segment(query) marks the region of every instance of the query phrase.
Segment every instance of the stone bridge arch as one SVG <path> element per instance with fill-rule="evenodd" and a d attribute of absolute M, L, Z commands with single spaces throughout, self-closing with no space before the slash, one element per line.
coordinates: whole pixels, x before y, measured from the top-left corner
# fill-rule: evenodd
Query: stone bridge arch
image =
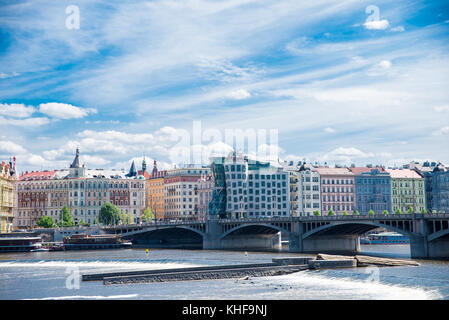
<path fill-rule="evenodd" d="M 290 230 L 268 223 L 242 223 L 242 224 L 235 226 L 221 234 L 219 238 L 221 240 L 225 238 L 230 235 L 234 234 L 239 231 L 243 231 L 252 228 L 255 233 L 252 234 L 258 234 L 257 232 L 257 231 L 261 231 L 259 234 L 274 234 L 280 232 L 278 231 L 283 232 L 289 234 L 291 233 Z"/>
<path fill-rule="evenodd" d="M 123 238 L 132 240 L 134 246 L 138 247 L 161 248 L 186 249 L 202 249 L 205 236 L 204 232 L 190 226 L 182 225 L 177 225 L 175 226 L 163 226 L 155 228 L 144 228 L 132 232 L 122 233 Z"/>
<path fill-rule="evenodd" d="M 349 236 L 358 236 L 362 235 L 371 230 L 378 228 L 384 228 L 390 231 L 396 232 L 404 235 L 411 239 L 422 237 L 420 234 L 410 231 L 404 228 L 401 228 L 386 224 L 376 221 L 340 221 L 336 222 L 331 222 L 308 230 L 302 234 L 302 240 L 315 236 L 328 236 L 332 235 Z"/>

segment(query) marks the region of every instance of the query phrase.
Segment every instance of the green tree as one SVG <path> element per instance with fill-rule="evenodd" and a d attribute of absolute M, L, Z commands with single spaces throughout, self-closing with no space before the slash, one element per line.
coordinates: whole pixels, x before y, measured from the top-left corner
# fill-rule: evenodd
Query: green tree
<path fill-rule="evenodd" d="M 371 209 L 370 211 L 369 209 L 368 215 L 375 215 L 375 212 Z"/>
<path fill-rule="evenodd" d="M 432 214 L 437 214 L 437 212 L 438 211 L 434 210 L 433 209 Z"/>
<path fill-rule="evenodd" d="M 317 210 L 313 212 L 314 216 L 321 216 L 321 214 L 319 210 Z"/>
<path fill-rule="evenodd" d="M 120 220 L 120 213 L 118 208 L 114 205 L 108 202 L 107 202 L 105 203 L 104 203 L 100 210 L 99 219 L 100 223 L 104 224 L 105 225 L 117 225 Z"/>
<path fill-rule="evenodd" d="M 402 210 L 401 209 L 397 209 L 395 213 L 396 214 L 402 214 Z"/>
<path fill-rule="evenodd" d="M 68 208 L 66 207 L 68 206 L 64 206 L 61 211 L 59 224 L 57 225 L 64 227 L 73 227 L 75 224 Z"/>
<path fill-rule="evenodd" d="M 353 214 L 354 215 L 360 215 L 358 211 L 359 210 L 355 210 Z"/>
<path fill-rule="evenodd" d="M 149 221 L 150 222 L 154 220 L 154 214 L 151 209 L 152 208 L 148 207 L 144 210 L 142 218 L 142 220 L 145 216 L 145 221 Z"/>
<path fill-rule="evenodd" d="M 127 214 L 123 213 L 121 213 L 120 216 L 120 220 L 122 224 L 128 224 L 128 218 Z"/>
<path fill-rule="evenodd" d="M 423 208 L 421 211 L 422 214 L 427 214 L 428 213 L 426 209 Z"/>
<path fill-rule="evenodd" d="M 328 212 L 328 216 L 332 216 L 336 214 L 334 212 L 331 208 Z"/>
<path fill-rule="evenodd" d="M 37 223 L 37 225 L 46 228 L 52 228 L 54 226 L 54 222 L 52 218 L 48 216 L 43 216 Z"/>
<path fill-rule="evenodd" d="M 385 210 L 381 213 L 384 215 L 388 215 L 389 214 L 388 210 Z"/>
<path fill-rule="evenodd" d="M 343 212 L 344 217 L 345 216 L 349 215 L 348 214 L 348 213 L 345 209 Z"/>
<path fill-rule="evenodd" d="M 412 206 L 410 206 L 407 212 L 407 214 L 413 214 L 413 210 L 414 211 Z"/>

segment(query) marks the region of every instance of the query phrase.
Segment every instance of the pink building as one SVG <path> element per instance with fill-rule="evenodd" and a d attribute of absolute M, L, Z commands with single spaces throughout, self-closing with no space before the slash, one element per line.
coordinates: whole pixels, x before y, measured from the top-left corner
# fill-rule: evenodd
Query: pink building
<path fill-rule="evenodd" d="M 319 172 L 321 181 L 321 190 L 322 194 L 321 201 L 322 215 L 327 215 L 330 209 L 338 215 L 342 215 L 345 210 L 351 215 L 355 209 L 356 204 L 355 201 L 355 175 L 347 168 L 335 168 L 319 167 L 315 169 Z"/>

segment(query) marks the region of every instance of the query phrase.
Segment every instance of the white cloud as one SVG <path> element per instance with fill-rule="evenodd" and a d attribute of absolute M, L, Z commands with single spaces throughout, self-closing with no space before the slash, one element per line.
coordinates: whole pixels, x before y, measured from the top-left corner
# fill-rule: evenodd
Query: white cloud
<path fill-rule="evenodd" d="M 34 107 L 30 106 L 26 106 L 23 104 L 0 104 L 0 115 L 11 117 L 20 118 L 26 118 L 31 116 L 36 110 Z"/>
<path fill-rule="evenodd" d="M 8 119 L 0 116 L 0 124 L 5 125 L 15 126 L 28 128 L 31 127 L 37 127 L 49 124 L 50 123 L 50 119 L 43 117 L 36 118 L 20 119 Z"/>
<path fill-rule="evenodd" d="M 337 131 L 335 129 L 328 127 L 323 130 L 327 133 L 334 133 Z"/>
<path fill-rule="evenodd" d="M 22 146 L 15 143 L 11 141 L 0 141 L 0 154 L 7 154 L 14 155 L 21 154 L 25 154 L 26 152 L 25 148 L 22 147 Z"/>
<path fill-rule="evenodd" d="M 432 109 L 435 109 L 433 110 L 439 113 L 446 112 L 448 112 L 449 110 L 449 105 L 443 105 L 439 106 L 436 106 Z"/>
<path fill-rule="evenodd" d="M 380 20 L 368 21 L 364 23 L 365 28 L 369 30 L 384 30 L 389 27 L 389 23 L 388 20 L 383 19 L 385 20 Z"/>
<path fill-rule="evenodd" d="M 440 130 L 434 131 L 434 133 L 433 134 L 437 136 L 449 134 L 449 126 L 445 126 L 439 129 Z"/>
<path fill-rule="evenodd" d="M 403 26 L 399 26 L 391 28 L 391 31 L 396 32 L 404 32 L 405 30 Z"/>
<path fill-rule="evenodd" d="M 91 113 L 97 113 L 97 110 L 93 108 L 82 108 L 74 106 L 70 104 L 60 103 L 52 102 L 54 103 L 45 103 L 39 105 L 39 112 L 58 119 L 75 119 L 82 118 L 86 116 Z"/>
<path fill-rule="evenodd" d="M 364 159 L 368 159 L 374 157 L 374 153 L 366 153 L 356 148 L 352 147 L 339 147 L 323 155 L 318 157 L 318 161 L 323 162 L 328 162 L 342 163 L 348 165 L 352 163 L 356 160 Z"/>
<path fill-rule="evenodd" d="M 247 90 L 243 89 L 238 89 L 240 90 L 237 90 L 230 92 L 227 96 L 230 98 L 238 100 L 246 99 L 250 97 L 251 97 L 251 95 Z"/>
<path fill-rule="evenodd" d="M 0 72 L 0 79 L 5 79 L 18 76 L 20 75 L 19 73 L 15 72 L 8 74 L 9 73 Z"/>
<path fill-rule="evenodd" d="M 390 68 L 392 64 L 391 61 L 387 60 L 381 60 L 383 61 L 379 62 L 378 66 L 383 69 L 388 69 Z"/>

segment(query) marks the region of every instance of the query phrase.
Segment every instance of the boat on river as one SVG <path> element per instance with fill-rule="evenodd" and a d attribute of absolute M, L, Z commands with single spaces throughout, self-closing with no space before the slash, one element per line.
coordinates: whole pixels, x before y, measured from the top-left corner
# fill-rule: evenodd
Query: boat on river
<path fill-rule="evenodd" d="M 93 235 L 79 234 L 75 234 L 70 237 L 64 237 L 63 240 L 64 250 L 88 250 L 107 249 L 130 248 L 133 243 L 123 240 L 120 235 Z"/>
<path fill-rule="evenodd" d="M 42 248 L 42 241 L 41 237 L 16 237 L 12 236 L 10 237 L 4 237 L 0 238 L 0 252 L 28 252 Z"/>
<path fill-rule="evenodd" d="M 409 244 L 410 242 L 409 238 L 401 234 L 394 232 L 383 232 L 379 233 L 371 233 L 364 237 L 361 237 L 360 242 L 361 244 L 376 245 L 384 245 L 405 244 Z"/>

